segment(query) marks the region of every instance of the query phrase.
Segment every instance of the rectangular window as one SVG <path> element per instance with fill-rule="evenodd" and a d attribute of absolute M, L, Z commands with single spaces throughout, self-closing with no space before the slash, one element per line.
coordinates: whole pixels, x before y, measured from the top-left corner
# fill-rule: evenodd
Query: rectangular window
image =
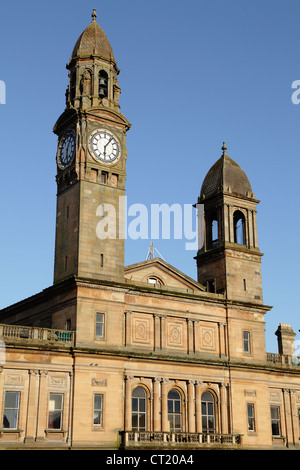
<path fill-rule="evenodd" d="M 254 408 L 254 404 L 247 403 L 247 408 L 248 426 L 248 430 L 251 431 L 255 431 L 255 423 Z"/>
<path fill-rule="evenodd" d="M 271 422 L 272 432 L 272 436 L 280 436 L 281 434 L 280 412 L 280 407 L 278 406 L 271 406 Z"/>
<path fill-rule="evenodd" d="M 48 429 L 56 429 L 58 430 L 62 428 L 62 422 L 63 400 L 63 394 L 51 393 L 50 392 L 49 405 L 49 406 Z"/>
<path fill-rule="evenodd" d="M 108 173 L 103 171 L 101 173 L 101 183 L 103 184 L 107 184 L 108 178 Z"/>
<path fill-rule="evenodd" d="M 20 394 L 19 392 L 11 391 L 6 391 L 5 394 L 4 404 L 3 423 L 3 428 L 10 429 L 17 429 L 18 425 L 19 412 Z"/>
<path fill-rule="evenodd" d="M 95 394 L 94 397 L 94 425 L 101 426 L 103 426 L 103 395 L 101 394 Z"/>
<path fill-rule="evenodd" d="M 99 338 L 103 338 L 104 336 L 104 314 L 102 313 L 97 313 L 96 316 L 96 337 Z"/>
<path fill-rule="evenodd" d="M 104 265 L 104 255 L 102 254 L 100 254 L 100 267 L 103 267 Z"/>
<path fill-rule="evenodd" d="M 244 331 L 243 334 L 243 344 L 244 352 L 246 353 L 250 353 L 250 332 L 246 331 Z"/>

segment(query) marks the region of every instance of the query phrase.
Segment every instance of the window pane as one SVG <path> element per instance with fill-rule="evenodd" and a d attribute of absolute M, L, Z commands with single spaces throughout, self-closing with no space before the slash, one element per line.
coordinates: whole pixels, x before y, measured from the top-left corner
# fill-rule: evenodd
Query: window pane
<path fill-rule="evenodd" d="M 278 436 L 280 435 L 280 431 L 279 424 L 278 422 L 273 422 L 272 425 L 272 435 L 274 436 Z"/>
<path fill-rule="evenodd" d="M 140 414 L 139 419 L 139 430 L 145 430 L 145 423 L 146 425 L 145 418 L 145 414 Z"/>
<path fill-rule="evenodd" d="M 101 337 L 105 336 L 104 335 L 104 314 L 100 313 L 97 313 L 96 316 L 96 336 Z"/>
<path fill-rule="evenodd" d="M 175 427 L 177 430 L 181 428 L 181 416 L 179 415 L 175 415 Z"/>
<path fill-rule="evenodd" d="M 102 410 L 102 395 L 98 394 L 97 393 L 94 397 L 94 408 L 97 410 Z"/>
<path fill-rule="evenodd" d="M 145 410 L 145 399 L 139 399 L 139 410 L 140 412 L 144 412 Z"/>
<path fill-rule="evenodd" d="M 3 420 L 3 427 L 5 428 L 16 429 L 17 427 L 18 410 L 9 409 L 7 410 L 5 410 Z"/>
<path fill-rule="evenodd" d="M 61 410 L 62 406 L 62 395 L 60 394 L 50 394 L 49 406 L 49 410 L 51 411 L 56 410 Z"/>
<path fill-rule="evenodd" d="M 100 425 L 102 424 L 101 419 L 101 412 L 99 411 L 94 411 L 94 424 L 96 425 Z"/>
<path fill-rule="evenodd" d="M 19 392 L 8 391 L 6 392 L 5 393 L 4 408 L 3 419 L 3 427 L 6 428 L 16 429 L 18 424 L 19 401 Z"/>
<path fill-rule="evenodd" d="M 138 399 L 134 398 L 132 398 L 132 411 L 138 411 Z"/>
<path fill-rule="evenodd" d="M 278 407 L 273 407 L 272 405 L 271 410 L 271 418 L 274 419 L 278 419 L 279 415 L 279 411 Z"/>
<path fill-rule="evenodd" d="M 208 415 L 213 415 L 214 413 L 213 407 L 213 403 L 209 403 L 207 404 L 208 406 Z"/>
<path fill-rule="evenodd" d="M 133 430 L 137 430 L 138 428 L 138 414 L 136 413 L 132 413 L 132 428 Z"/>
<path fill-rule="evenodd" d="M 209 416 L 208 419 L 208 426 L 209 430 L 213 430 L 214 428 L 214 420 L 213 416 Z"/>
<path fill-rule="evenodd" d="M 51 429 L 60 429 L 61 427 L 61 412 L 59 411 L 50 411 L 49 413 L 49 417 L 48 428 Z"/>
<path fill-rule="evenodd" d="M 180 399 L 180 395 L 178 391 L 173 389 L 168 393 L 168 398 L 171 399 Z"/>
<path fill-rule="evenodd" d="M 136 387 L 133 392 L 132 396 L 135 397 L 140 397 L 145 398 L 146 394 L 144 389 L 141 387 Z"/>
<path fill-rule="evenodd" d="M 6 392 L 5 395 L 5 403 L 4 407 L 7 408 L 18 408 L 19 393 L 17 392 Z"/>
<path fill-rule="evenodd" d="M 180 401 L 176 400 L 174 403 L 174 409 L 175 407 L 174 411 L 178 413 L 180 413 L 181 410 Z"/>

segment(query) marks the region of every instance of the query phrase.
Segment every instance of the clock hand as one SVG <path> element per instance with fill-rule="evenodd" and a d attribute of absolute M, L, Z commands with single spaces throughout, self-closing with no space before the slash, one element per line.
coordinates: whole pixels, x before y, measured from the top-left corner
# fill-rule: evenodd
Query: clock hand
<path fill-rule="evenodd" d="M 113 138 L 111 137 L 110 139 L 104 147 L 106 150 L 106 148 Z"/>

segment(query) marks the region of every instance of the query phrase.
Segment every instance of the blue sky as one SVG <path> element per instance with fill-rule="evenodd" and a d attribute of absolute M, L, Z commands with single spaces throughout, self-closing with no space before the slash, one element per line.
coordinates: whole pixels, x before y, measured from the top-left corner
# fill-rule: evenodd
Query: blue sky
<path fill-rule="evenodd" d="M 0 22 L 0 79 L 6 84 L 6 105 L 0 104 L 1 137 L 0 142 L 1 168 L 0 204 L 1 224 L 0 238 L 1 280 L 0 308 L 32 295 L 51 285 L 53 281 L 56 194 L 55 171 L 56 138 L 51 129 L 64 109 L 67 74 L 66 66 L 77 38 L 90 22 L 92 9 L 97 8 L 97 20 L 108 36 L 120 69 L 121 110 L 133 126 L 128 134 L 127 187 L 128 204 L 178 203 L 189 204 L 196 202 L 205 174 L 221 154 L 222 141 L 226 141 L 228 153 L 247 173 L 256 196 L 261 202 L 258 207 L 258 229 L 260 250 L 264 253 L 262 264 L 264 302 L 274 308 L 265 316 L 267 351 L 277 352 L 276 330 L 279 323 L 290 323 L 297 335 L 300 327 L 298 294 L 299 268 L 299 194 L 300 106 L 292 103 L 292 82 L 300 79 L 300 4 L 298 0 L 206 0 L 141 0 L 87 1 L 69 0 L 46 2 L 16 0 L 2 6 Z M 196 279 L 195 252 L 185 250 L 185 240 L 154 240 L 155 245 L 166 261 Z M 149 245 L 149 240 L 126 240 L 126 264 L 145 260 Z"/>

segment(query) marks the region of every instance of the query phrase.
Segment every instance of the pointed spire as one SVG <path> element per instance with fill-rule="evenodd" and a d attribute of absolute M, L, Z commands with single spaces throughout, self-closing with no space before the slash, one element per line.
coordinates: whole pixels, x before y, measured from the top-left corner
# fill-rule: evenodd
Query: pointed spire
<path fill-rule="evenodd" d="M 96 10 L 97 9 L 93 9 L 92 15 L 91 15 L 93 19 L 94 20 L 91 20 L 95 22 L 97 17 Z"/>
<path fill-rule="evenodd" d="M 223 149 L 223 156 L 227 155 L 226 151 L 227 149 L 227 147 L 225 142 L 223 142 L 222 151 Z"/>

